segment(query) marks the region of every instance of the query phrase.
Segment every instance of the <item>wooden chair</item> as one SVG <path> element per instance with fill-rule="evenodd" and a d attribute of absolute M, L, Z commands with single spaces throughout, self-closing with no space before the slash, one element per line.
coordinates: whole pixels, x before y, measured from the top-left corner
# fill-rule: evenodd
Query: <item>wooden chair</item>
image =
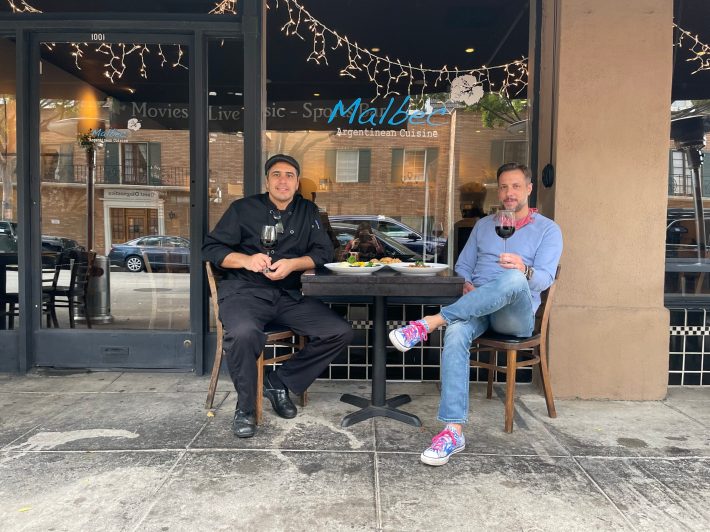
<path fill-rule="evenodd" d="M 212 303 L 212 307 L 217 327 L 217 344 L 205 408 L 212 409 L 223 357 L 223 326 L 219 316 L 217 285 L 218 271 L 216 275 L 210 262 L 206 262 L 205 265 Z M 263 348 L 257 360 L 256 405 L 256 423 L 260 424 L 262 419 L 263 401 L 262 391 L 264 375 L 264 367 L 270 364 L 280 363 L 291 358 L 294 353 L 265 358 Z M 265 347 L 274 345 L 302 349 L 305 343 L 303 338 L 298 336 L 289 329 L 272 327 L 268 325 L 265 329 L 266 336 Z M 307 391 L 300 396 L 300 405 L 305 406 L 307 402 Z M 293 341 L 294 336 L 298 339 Z"/>
<path fill-rule="evenodd" d="M 46 316 L 46 328 L 53 327 L 58 328 L 59 326 L 53 310 L 51 297 L 44 292 L 44 285 L 47 280 L 48 272 L 54 273 L 56 267 L 57 257 L 55 256 L 48 257 L 43 255 L 42 260 L 42 281 L 43 285 L 42 304 L 42 314 Z M 19 316 L 19 293 L 7 293 L 5 294 L 0 294 L 0 318 L 4 325 L 7 317 L 7 325 L 9 329 L 14 329 L 14 318 Z"/>
<path fill-rule="evenodd" d="M 541 303 L 536 314 L 534 331 L 532 336 L 525 338 L 499 334 L 489 330 L 474 341 L 479 345 L 471 349 L 472 353 L 487 351 L 491 352 L 487 363 L 476 360 L 471 360 L 469 365 L 488 369 L 487 398 L 491 400 L 494 372 L 506 373 L 505 425 L 505 431 L 509 433 L 513 430 L 515 381 L 517 368 L 538 365 L 548 412 L 551 418 L 556 418 L 556 412 L 547 364 L 547 336 L 550 310 L 557 281 L 560 274 L 560 266 L 558 266 L 553 284 L 546 290 L 541 293 Z M 507 351 L 507 363 L 504 367 L 497 364 L 497 351 Z M 524 357 L 520 362 L 518 356 Z M 520 350 L 530 350 L 521 353 Z"/>

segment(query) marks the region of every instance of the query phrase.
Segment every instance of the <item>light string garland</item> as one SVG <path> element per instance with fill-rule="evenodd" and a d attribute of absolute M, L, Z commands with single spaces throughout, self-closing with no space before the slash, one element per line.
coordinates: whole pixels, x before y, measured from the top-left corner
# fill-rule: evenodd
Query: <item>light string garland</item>
<path fill-rule="evenodd" d="M 68 43 L 72 49 L 71 55 L 74 59 L 76 68 L 82 70 L 80 62 L 87 50 L 91 50 L 107 56 L 107 62 L 103 65 L 106 69 L 103 75 L 113 83 L 122 78 L 127 68 L 126 59 L 129 55 L 134 54 L 140 58 L 139 74 L 143 79 L 148 79 L 148 68 L 146 64 L 146 56 L 152 52 L 147 44 L 103 43 L 96 45 L 92 43 Z M 177 47 L 177 59 L 173 62 L 169 61 L 161 44 L 157 44 L 157 54 L 161 61 L 160 68 L 168 64 L 174 68 L 181 68 L 188 70 L 187 66 L 182 63 L 184 52 L 181 45 L 170 45 Z M 43 43 L 50 51 L 54 51 L 57 43 Z"/>
<path fill-rule="evenodd" d="M 223 0 L 216 3 L 215 7 L 208 13 L 210 14 L 223 15 L 228 14 L 235 15 L 237 14 L 236 7 L 236 0 Z"/>
<path fill-rule="evenodd" d="M 287 10 L 288 20 L 280 29 L 286 36 L 297 36 L 306 42 L 306 39 L 299 31 L 310 32 L 313 44 L 313 48 L 306 60 L 328 65 L 328 52 L 343 47 L 348 59 L 340 71 L 340 75 L 355 78 L 361 74 L 375 85 L 376 94 L 373 100 L 379 97 L 386 98 L 391 95 L 402 95 L 397 86 L 403 78 L 406 82 L 406 94 L 411 96 L 415 85 L 420 85 L 419 96 L 423 98 L 427 88 L 434 89 L 444 84 L 448 85 L 456 78 L 463 75 L 471 76 L 487 92 L 495 92 L 511 98 L 521 93 L 527 85 L 528 74 L 526 57 L 504 64 L 489 67 L 485 66 L 471 69 L 450 68 L 446 65 L 437 69 L 424 67 L 421 63 L 417 65 L 374 53 L 355 42 L 331 29 L 317 19 L 296 0 L 276 0 L 276 10 L 282 6 Z M 496 88 L 496 82 L 501 85 Z"/>
<path fill-rule="evenodd" d="M 233 15 L 237 15 L 236 6 L 236 0 L 223 0 L 215 2 L 215 7 L 209 11 L 209 14 L 223 15 L 228 14 Z M 43 13 L 42 11 L 28 4 L 26 0 L 7 0 L 8 3 L 13 13 Z"/>
<path fill-rule="evenodd" d="M 313 42 L 313 49 L 306 60 L 328 64 L 327 51 L 343 47 L 347 55 L 347 63 L 340 71 L 340 75 L 354 78 L 358 75 L 365 75 L 376 87 L 376 96 L 401 95 L 394 87 L 404 78 L 408 78 L 406 94 L 411 95 L 413 85 L 421 85 L 420 95 L 423 99 L 427 87 L 436 88 L 443 82 L 447 83 L 464 74 L 470 75 L 477 85 L 487 92 L 494 92 L 510 98 L 519 94 L 527 84 L 527 57 L 502 65 L 460 70 L 456 67 L 426 68 L 421 64 L 417 66 L 374 53 L 332 30 L 315 18 L 296 0 L 276 0 L 276 8 L 283 4 L 287 10 L 289 19 L 281 29 L 287 36 L 296 36 L 305 41 L 305 37 L 298 31 L 305 27 L 310 32 Z M 125 57 L 136 52 L 141 57 L 140 75 L 147 79 L 147 69 L 143 55 L 150 52 L 146 44 L 118 45 L 119 50 L 113 51 L 113 45 L 102 44 L 95 50 L 110 56 L 105 76 L 113 81 L 121 78 L 126 68 Z M 710 69 L 710 46 L 699 39 L 699 35 L 687 31 L 674 22 L 673 28 L 678 31 L 673 45 L 687 50 L 691 55 L 685 61 L 697 63 L 697 67 L 692 74 Z M 208 13 L 217 15 L 236 14 L 236 0 L 215 0 L 215 7 Z M 6 0 L 13 13 L 43 13 L 25 0 Z M 88 43 L 71 43 L 76 66 L 80 69 L 79 62 L 84 53 L 81 46 L 88 47 Z M 171 66 L 188 68 L 180 62 L 184 53 L 178 44 L 178 60 Z M 499 89 L 495 89 L 495 82 L 491 78 L 491 73 L 502 78 Z M 162 60 L 161 67 L 169 63 L 160 46 L 158 53 Z M 51 51 L 55 43 L 44 43 Z"/>
<path fill-rule="evenodd" d="M 693 74 L 705 70 L 710 70 L 710 45 L 706 44 L 699 40 L 699 35 L 694 35 L 680 27 L 674 23 L 674 27 L 678 32 L 674 45 L 683 48 L 684 41 L 689 42 L 686 46 L 687 50 L 693 55 L 685 60 L 689 62 L 694 62 L 698 64 L 697 68 L 691 73 Z"/>
<path fill-rule="evenodd" d="M 11 9 L 13 13 L 42 13 L 42 11 L 35 8 L 30 5 L 24 0 L 7 0 Z"/>

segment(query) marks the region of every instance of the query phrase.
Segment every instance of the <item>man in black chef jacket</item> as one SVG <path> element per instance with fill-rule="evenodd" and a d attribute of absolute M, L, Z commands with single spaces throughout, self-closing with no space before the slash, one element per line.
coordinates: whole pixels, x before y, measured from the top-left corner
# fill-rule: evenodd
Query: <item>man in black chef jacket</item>
<path fill-rule="evenodd" d="M 211 232 L 206 237 L 202 250 L 204 259 L 219 267 L 224 275 L 218 290 L 220 315 L 224 328 L 224 348 L 231 377 L 238 395 L 238 401 L 233 424 L 233 433 L 240 438 L 252 437 L 256 432 L 255 410 L 257 370 L 256 361 L 265 343 L 264 326 L 269 323 L 281 325 L 308 339 L 305 348 L 265 377 L 263 393 L 270 401 L 275 412 L 283 418 L 295 418 L 297 410 L 288 393 L 302 394 L 352 339 L 353 333 L 350 325 L 320 301 L 301 295 L 300 276 L 302 272 L 331 261 L 333 256 L 333 246 L 321 223 L 318 207 L 298 194 L 300 167 L 295 158 L 277 153 L 265 163 L 266 192 L 234 201 Z M 278 239 L 275 247 L 267 250 L 261 242 L 261 228 L 266 225 L 276 226 Z"/>

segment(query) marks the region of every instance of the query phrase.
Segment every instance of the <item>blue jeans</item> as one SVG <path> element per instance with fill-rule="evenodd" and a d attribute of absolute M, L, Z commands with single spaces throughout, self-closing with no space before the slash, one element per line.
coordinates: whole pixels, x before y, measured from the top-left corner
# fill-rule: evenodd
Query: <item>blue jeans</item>
<path fill-rule="evenodd" d="M 442 389 L 438 417 L 441 422 L 462 424 L 467 422 L 469 391 L 470 358 L 469 350 L 473 341 L 486 331 L 489 327 L 500 333 L 523 337 L 531 336 L 534 326 L 534 317 L 532 299 L 528 283 L 523 273 L 517 270 L 506 270 L 494 280 L 485 284 L 466 294 L 453 304 L 442 308 L 440 313 L 447 323 L 441 361 L 441 379 Z"/>

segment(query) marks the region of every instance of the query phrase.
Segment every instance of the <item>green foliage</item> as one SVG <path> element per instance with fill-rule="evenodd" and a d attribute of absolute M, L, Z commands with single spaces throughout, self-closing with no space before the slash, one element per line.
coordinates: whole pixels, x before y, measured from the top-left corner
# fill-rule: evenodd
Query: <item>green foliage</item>
<path fill-rule="evenodd" d="M 475 104 L 465 108 L 466 111 L 480 112 L 481 114 L 483 125 L 488 128 L 506 127 L 516 122 L 518 122 L 526 118 L 528 107 L 528 101 L 524 99 L 510 99 L 497 93 L 487 93 Z"/>
<path fill-rule="evenodd" d="M 483 125 L 488 128 L 506 127 L 514 123 L 527 119 L 528 103 L 527 99 L 510 99 L 497 93 L 486 93 L 476 104 L 457 108 L 466 112 L 476 112 L 481 114 Z M 434 93 L 426 94 L 423 98 L 421 95 L 411 96 L 410 105 L 410 109 L 423 110 L 428 98 L 433 102 L 446 102 L 449 97 L 449 93 Z"/>

